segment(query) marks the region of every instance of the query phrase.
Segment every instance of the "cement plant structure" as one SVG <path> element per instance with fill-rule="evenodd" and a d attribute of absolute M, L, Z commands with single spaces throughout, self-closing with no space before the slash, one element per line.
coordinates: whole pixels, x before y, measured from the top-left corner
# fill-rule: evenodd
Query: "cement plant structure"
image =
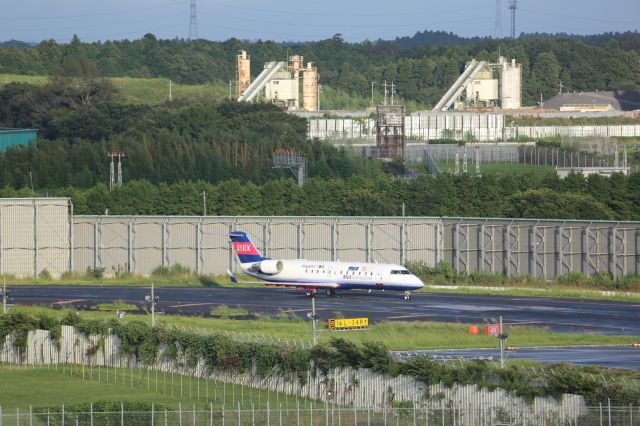
<path fill-rule="evenodd" d="M 251 83 L 250 68 L 250 58 L 245 51 L 238 51 L 236 63 L 236 95 L 238 101 L 254 101 L 260 99 L 273 103 L 288 110 L 319 111 L 319 74 L 313 62 L 308 62 L 305 66 L 303 57 L 298 55 L 289 56 L 288 63 L 273 61 L 266 63 L 262 72 Z M 302 80 L 302 97 L 300 93 L 300 80 Z"/>
<path fill-rule="evenodd" d="M 497 63 L 490 63 L 486 61 L 479 61 L 473 60 L 467 64 L 465 69 L 455 82 L 447 91 L 433 109 L 433 111 L 462 110 L 469 108 L 486 107 L 506 109 L 517 109 L 521 107 L 522 91 L 521 87 L 522 81 L 521 67 L 513 58 L 510 62 L 505 57 L 500 57 Z"/>
<path fill-rule="evenodd" d="M 92 270 L 103 270 L 107 276 L 120 272 L 146 275 L 159 266 L 167 267 L 178 263 L 199 274 L 224 274 L 227 269 L 236 270 L 236 263 L 225 234 L 233 230 L 247 231 L 264 255 L 268 257 L 394 263 L 421 262 L 432 267 L 443 261 L 451 264 L 456 271 L 463 273 L 478 271 L 511 275 L 525 275 L 548 279 L 570 272 L 581 272 L 590 276 L 602 271 L 616 277 L 640 273 L 640 222 L 428 217 L 288 217 L 148 216 L 75 216 L 69 198 L 36 198 L 32 199 L 0 199 L 0 274 L 11 274 L 18 277 L 39 276 L 44 269 L 55 278 L 68 271 L 82 274 Z"/>

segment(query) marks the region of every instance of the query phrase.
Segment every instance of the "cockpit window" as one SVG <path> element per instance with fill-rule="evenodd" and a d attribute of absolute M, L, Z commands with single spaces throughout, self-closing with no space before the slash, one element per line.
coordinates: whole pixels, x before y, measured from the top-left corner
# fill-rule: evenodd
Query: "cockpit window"
<path fill-rule="evenodd" d="M 407 270 L 403 270 L 400 272 L 404 275 L 410 275 L 411 273 L 411 272 Z"/>
<path fill-rule="evenodd" d="M 408 270 L 391 270 L 391 274 L 396 274 L 409 275 L 412 273 Z"/>

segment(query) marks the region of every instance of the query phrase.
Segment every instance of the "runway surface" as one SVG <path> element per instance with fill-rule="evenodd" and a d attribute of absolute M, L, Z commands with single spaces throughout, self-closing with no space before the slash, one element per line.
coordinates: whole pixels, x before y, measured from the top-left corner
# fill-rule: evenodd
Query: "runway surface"
<path fill-rule="evenodd" d="M 640 303 L 531 297 L 479 295 L 439 293 L 414 293 L 410 301 L 404 301 L 400 292 L 373 292 L 351 291 L 340 293 L 335 297 L 320 295 L 316 296 L 316 308 L 322 320 L 338 317 L 368 317 L 370 322 L 387 321 L 433 321 L 471 323 L 480 324 L 486 322 L 495 323 L 501 314 L 505 325 L 526 325 L 543 326 L 559 332 L 590 332 L 613 335 L 629 335 L 640 336 Z M 305 318 L 311 307 L 311 301 L 301 290 L 263 287 L 253 288 L 231 287 L 159 287 L 154 291 L 159 298 L 157 310 L 169 313 L 188 315 L 208 315 L 215 306 L 242 307 L 252 315 L 258 313 L 272 315 L 282 312 L 288 312 Z M 144 298 L 150 291 L 148 287 L 66 286 L 15 286 L 10 288 L 13 303 L 21 305 L 40 305 L 58 307 L 72 306 L 82 309 L 88 309 L 97 304 L 120 300 L 143 307 Z"/>
<path fill-rule="evenodd" d="M 564 347 L 519 348 L 512 351 L 505 351 L 505 360 L 514 359 L 524 359 L 547 363 L 556 363 L 567 362 L 578 365 L 599 365 L 606 368 L 618 368 L 640 370 L 640 349 L 629 346 L 595 346 L 591 347 L 577 346 Z M 401 360 L 407 360 L 419 355 L 427 355 L 445 361 L 459 359 L 485 359 L 500 360 L 499 348 L 490 349 L 468 349 L 446 350 L 426 350 L 394 352 L 394 358 Z"/>

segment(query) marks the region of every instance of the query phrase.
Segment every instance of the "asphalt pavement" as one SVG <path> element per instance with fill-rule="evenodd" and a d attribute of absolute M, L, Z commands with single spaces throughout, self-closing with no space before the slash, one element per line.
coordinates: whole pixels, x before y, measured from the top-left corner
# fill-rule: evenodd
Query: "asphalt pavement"
<path fill-rule="evenodd" d="M 505 325 L 530 325 L 546 327 L 559 332 L 590 332 L 613 335 L 629 335 L 640 336 L 640 303 L 517 296 L 438 293 L 414 293 L 411 300 L 404 301 L 400 292 L 371 292 L 353 290 L 338 293 L 335 297 L 316 295 L 316 309 L 322 319 L 341 317 L 368 317 L 371 323 L 382 321 L 433 321 L 469 323 L 474 324 L 495 323 L 501 315 Z M 301 290 L 264 287 L 251 288 L 241 287 L 157 287 L 154 293 L 159 297 L 158 310 L 173 314 L 194 315 L 209 315 L 212 309 L 221 305 L 246 309 L 250 315 L 261 314 L 273 315 L 284 312 L 303 317 L 311 310 L 311 301 Z M 145 295 L 149 294 L 149 287 L 109 286 L 10 286 L 11 296 L 16 304 L 89 309 L 97 304 L 113 302 L 120 300 L 143 308 Z"/>

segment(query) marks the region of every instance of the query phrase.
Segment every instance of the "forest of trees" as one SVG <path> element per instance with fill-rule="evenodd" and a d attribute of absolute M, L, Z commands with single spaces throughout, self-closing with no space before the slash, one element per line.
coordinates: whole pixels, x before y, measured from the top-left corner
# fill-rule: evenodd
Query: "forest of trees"
<path fill-rule="evenodd" d="M 535 105 L 541 94 L 547 99 L 557 93 L 561 79 L 565 91 L 630 90 L 640 88 L 640 33 L 628 33 L 578 37 L 546 34 L 522 35 L 520 39 L 464 39 L 448 33 L 426 31 L 392 41 L 367 41 L 360 43 L 346 43 L 338 33 L 330 39 L 303 43 L 283 43 L 230 39 L 225 42 L 172 40 L 159 40 L 151 34 L 144 35 L 143 39 L 84 43 L 76 37 L 68 44 L 59 44 L 52 40 L 46 40 L 33 47 L 11 45 L 0 48 L 0 72 L 39 75 L 56 75 L 62 71 L 66 60 L 72 58 L 86 58 L 96 63 L 99 71 L 105 76 L 164 77 L 182 83 L 227 82 L 235 78 L 235 55 L 239 49 L 249 50 L 252 60 L 252 75 L 257 75 L 266 61 L 286 58 L 287 54 L 295 52 L 318 64 L 322 85 L 361 96 L 369 96 L 372 81 L 395 81 L 402 98 L 426 106 L 435 104 L 471 58 L 482 60 L 496 60 L 499 54 L 514 58 L 523 65 L 523 100 L 525 105 Z"/>
<path fill-rule="evenodd" d="M 11 148 L 0 154 L 0 196 L 70 196 L 78 214 L 202 214 L 202 191 L 207 193 L 209 215 L 399 215 L 404 202 L 407 215 L 450 216 L 487 216 L 623 220 L 640 220 L 640 175 L 584 178 L 575 174 L 562 181 L 554 174 L 543 177 L 533 175 L 423 176 L 407 181 L 392 175 L 403 167 L 361 157 L 323 142 L 306 140 L 306 120 L 287 114 L 271 105 L 196 100 L 144 105 L 123 102 L 116 90 L 102 74 L 175 76 L 165 61 L 182 55 L 185 82 L 231 75 L 232 57 L 239 48 L 251 48 L 254 64 L 285 53 L 285 46 L 267 42 L 160 41 L 148 34 L 143 40 L 85 44 L 76 39 L 67 46 L 47 41 L 33 48 L 0 47 L 0 62 L 6 71 L 50 74 L 52 78 L 43 86 L 13 83 L 0 87 L 0 127 L 38 128 L 37 145 Z M 498 46 L 494 40 L 476 40 L 454 46 L 429 46 L 422 44 L 402 49 L 397 42 L 346 44 L 338 35 L 332 39 L 293 47 L 310 59 L 324 57 L 328 62 L 324 77 L 346 88 L 356 88 L 373 78 L 406 81 L 405 89 L 428 102 L 435 97 L 444 81 L 454 77 L 467 58 L 495 54 Z M 635 87 L 639 84 L 638 47 L 632 43 L 637 34 L 618 35 L 606 42 L 559 39 L 500 41 L 501 53 L 508 55 L 509 49 L 523 62 L 535 90 L 552 92 L 556 76 L 566 83 L 600 86 L 601 69 L 610 70 L 607 82 L 611 87 Z M 302 189 L 296 185 L 289 171 L 272 169 L 272 153 L 279 148 L 294 149 L 307 158 L 308 181 Z M 124 185 L 108 191 L 109 166 L 107 152 L 124 151 Z M 623 65 L 607 63 L 599 54 L 622 61 Z M 578 64 L 565 62 L 565 55 L 577 55 Z M 203 68 L 192 60 L 199 55 Z"/>
<path fill-rule="evenodd" d="M 275 179 L 260 185 L 236 179 L 226 180 L 216 184 L 199 180 L 154 184 L 146 180 L 131 181 L 110 191 L 104 182 L 85 189 L 70 187 L 57 189 L 48 195 L 68 196 L 73 200 L 75 214 L 106 214 L 151 215 L 201 215 L 203 211 L 203 190 L 207 195 L 207 213 L 211 215 L 296 215 L 401 216 L 403 202 L 408 216 L 444 216 L 583 219 L 594 220 L 640 220 L 640 174 L 636 173 L 629 176 L 618 174 L 610 178 L 594 175 L 586 178 L 576 173 L 561 181 L 554 173 L 545 177 L 505 175 L 501 176 L 487 175 L 482 176 L 441 174 L 436 177 L 422 176 L 408 181 L 380 176 L 369 178 L 358 176 L 347 178 L 310 178 L 301 189 L 292 178 Z M 7 187 L 0 190 L 0 197 L 31 196 L 31 189 L 25 188 L 18 190 Z"/>

